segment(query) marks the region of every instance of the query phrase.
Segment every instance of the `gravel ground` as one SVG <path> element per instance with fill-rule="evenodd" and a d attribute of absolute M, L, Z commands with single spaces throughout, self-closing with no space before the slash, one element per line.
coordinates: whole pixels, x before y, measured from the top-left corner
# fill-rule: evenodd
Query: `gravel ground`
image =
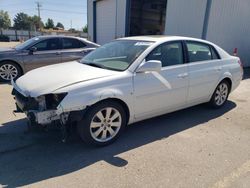
<path fill-rule="evenodd" d="M 231 94 L 228 102 L 222 109 L 216 110 L 209 109 L 204 104 L 131 125 L 127 129 L 124 135 L 116 142 L 109 146 L 101 148 L 90 148 L 80 141 L 77 135 L 73 133 L 69 141 L 63 144 L 60 140 L 60 133 L 56 130 L 26 132 L 26 121 L 22 114 L 13 116 L 14 102 L 10 94 L 12 87 L 7 84 L 0 84 L 0 186 L 17 187 L 21 186 L 34 187 L 176 187 L 188 187 L 193 188 L 208 187 L 215 188 L 234 187 L 250 188 L 250 109 L 250 82 L 249 75 L 246 75 L 239 88 Z"/>
<path fill-rule="evenodd" d="M 0 42 L 0 48 L 9 47 L 13 47 L 20 43 L 21 42 Z"/>

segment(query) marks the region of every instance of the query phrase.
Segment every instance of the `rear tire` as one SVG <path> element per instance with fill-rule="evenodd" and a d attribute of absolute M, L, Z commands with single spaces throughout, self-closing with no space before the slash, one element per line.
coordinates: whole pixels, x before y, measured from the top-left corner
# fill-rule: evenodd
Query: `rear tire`
<path fill-rule="evenodd" d="M 84 142 L 90 145 L 103 146 L 108 145 L 114 142 L 122 133 L 123 132 L 126 125 L 126 115 L 125 111 L 122 106 L 118 103 L 110 100 L 106 101 L 104 101 L 96 104 L 90 107 L 81 121 L 79 121 L 77 126 L 79 135 Z"/>
<path fill-rule="evenodd" d="M 229 81 L 224 80 L 223 81 L 219 83 L 214 92 L 210 100 L 209 105 L 212 107 L 217 109 L 223 106 L 226 102 L 228 98 L 230 90 L 230 86 L 228 82 Z"/>
<path fill-rule="evenodd" d="M 22 75 L 22 71 L 20 67 L 15 63 L 10 61 L 2 61 L 4 62 L 0 62 L 0 81 L 4 82 L 8 82 L 11 81 L 11 77 L 14 81 L 15 80 L 21 76 Z"/>

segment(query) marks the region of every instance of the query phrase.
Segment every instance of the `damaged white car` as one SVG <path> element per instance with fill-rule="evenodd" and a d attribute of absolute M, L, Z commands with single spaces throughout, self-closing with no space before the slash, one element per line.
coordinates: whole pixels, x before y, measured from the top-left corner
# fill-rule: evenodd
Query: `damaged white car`
<path fill-rule="evenodd" d="M 77 61 L 44 67 L 29 72 L 17 80 L 12 82 L 17 108 L 14 112 L 25 112 L 30 122 L 44 125 L 48 125 L 55 121 L 60 121 L 62 126 L 67 126 L 72 123 L 76 122 L 81 138 L 89 144 L 106 145 L 117 139 L 127 125 L 142 120 L 202 103 L 209 102 L 213 107 L 218 108 L 224 105 L 230 92 L 238 86 L 242 78 L 242 68 L 239 58 L 231 56 L 215 44 L 202 40 L 191 38 L 168 36 L 146 36 L 119 39 L 104 45 L 84 57 L 81 61 Z"/>

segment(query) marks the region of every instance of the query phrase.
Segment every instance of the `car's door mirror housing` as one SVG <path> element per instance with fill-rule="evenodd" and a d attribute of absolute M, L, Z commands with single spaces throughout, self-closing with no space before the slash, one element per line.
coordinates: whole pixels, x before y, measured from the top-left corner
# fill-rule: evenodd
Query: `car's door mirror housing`
<path fill-rule="evenodd" d="M 145 61 L 137 68 L 136 72 L 140 73 L 145 72 L 160 72 L 162 67 L 162 65 L 161 61 L 155 60 L 151 60 L 147 61 L 143 60 Z"/>
<path fill-rule="evenodd" d="M 31 47 L 29 50 L 30 54 L 32 54 L 37 51 L 37 48 L 35 47 Z"/>

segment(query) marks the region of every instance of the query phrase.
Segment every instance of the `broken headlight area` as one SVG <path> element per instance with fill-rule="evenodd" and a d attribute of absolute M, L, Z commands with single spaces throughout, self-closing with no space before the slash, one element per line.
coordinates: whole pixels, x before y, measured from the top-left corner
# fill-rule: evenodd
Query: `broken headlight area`
<path fill-rule="evenodd" d="M 39 110 L 39 103 L 35 98 L 29 97 L 24 96 L 16 90 L 14 89 L 13 88 L 12 95 L 14 95 L 15 101 L 16 99 L 16 104 L 18 112 L 23 112 L 31 110 Z"/>
<path fill-rule="evenodd" d="M 57 107 L 65 97 L 68 94 L 66 93 L 62 93 L 58 94 L 49 94 L 45 95 L 46 110 L 47 109 L 55 109 L 53 110 L 57 109 Z"/>

